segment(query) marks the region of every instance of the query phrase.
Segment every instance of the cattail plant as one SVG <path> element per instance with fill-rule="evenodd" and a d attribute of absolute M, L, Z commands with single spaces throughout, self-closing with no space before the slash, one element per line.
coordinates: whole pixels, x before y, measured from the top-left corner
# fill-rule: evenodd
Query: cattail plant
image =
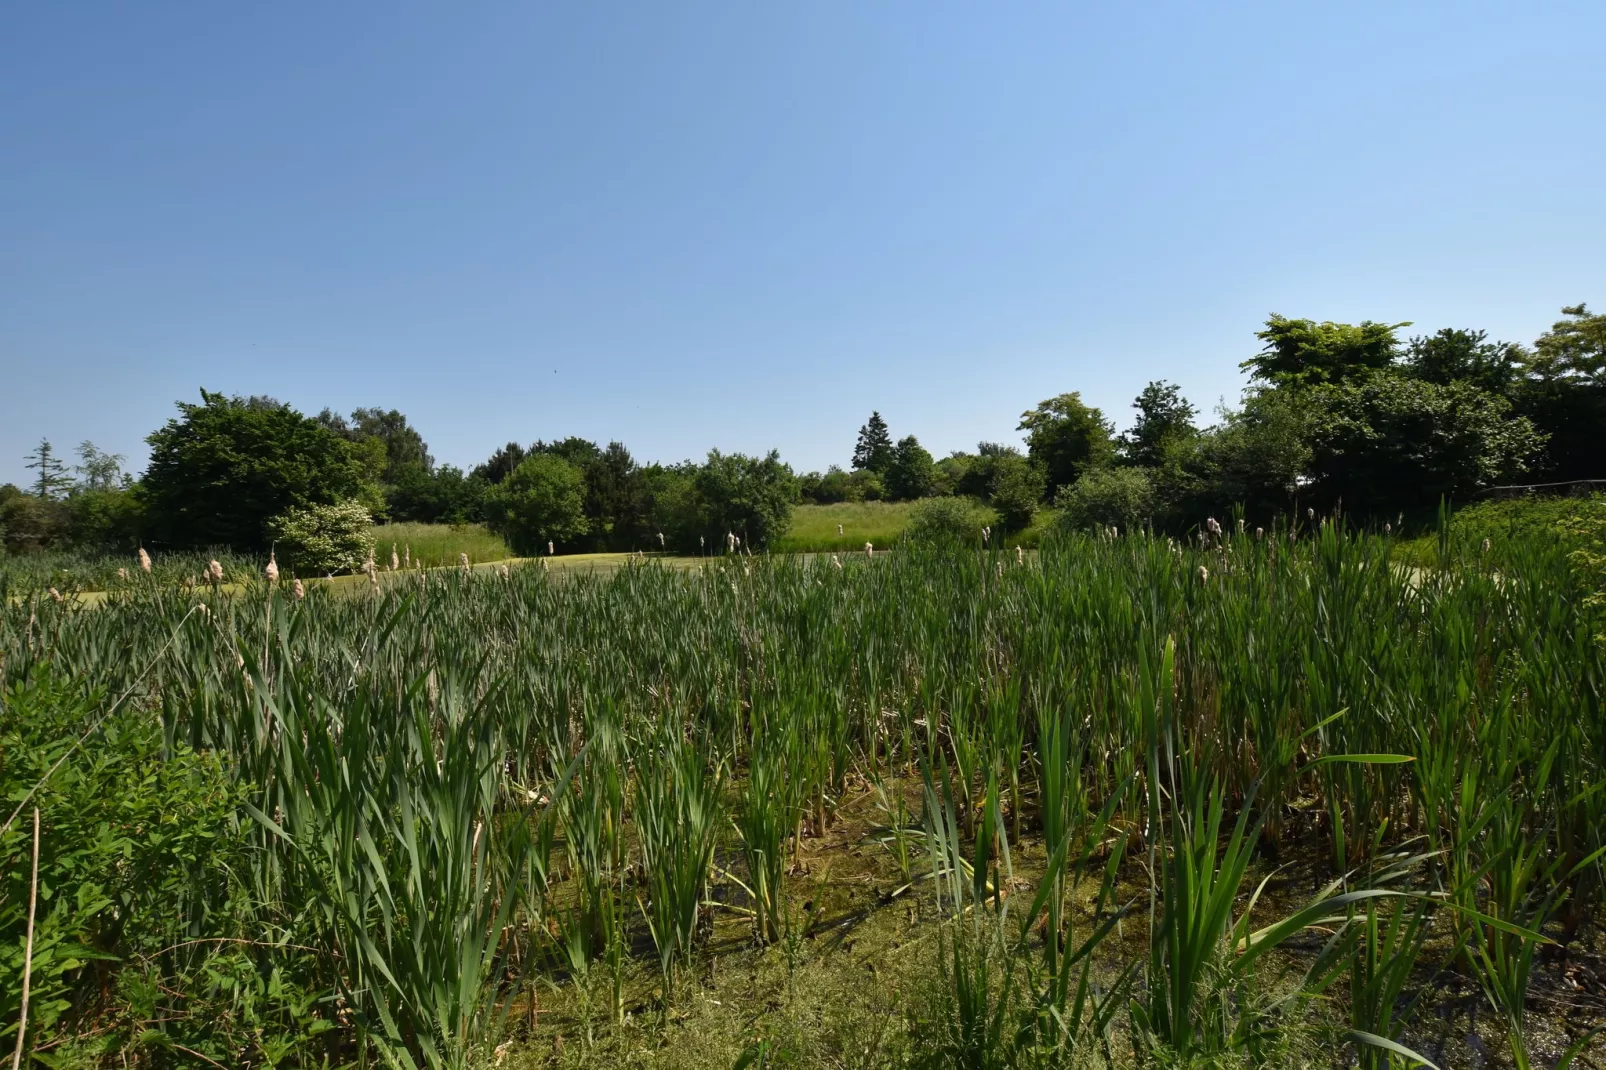
<path fill-rule="evenodd" d="M 396 544 L 393 543 L 390 558 L 390 571 L 395 572 L 400 568 L 400 561 L 397 553 Z"/>
<path fill-rule="evenodd" d="M 264 570 L 265 579 L 270 586 L 277 583 L 279 576 L 279 568 L 276 562 L 276 554 L 270 551 L 270 559 Z"/>
<path fill-rule="evenodd" d="M 844 525 L 838 522 L 837 527 L 837 532 L 839 537 L 844 537 Z"/>
<path fill-rule="evenodd" d="M 221 585 L 224 577 L 224 571 L 219 561 L 215 558 L 209 561 L 207 568 L 207 573 L 208 581 L 214 585 L 214 587 Z"/>
<path fill-rule="evenodd" d="M 460 552 L 458 556 L 459 560 L 459 566 L 462 572 L 466 575 L 470 573 L 471 569 L 469 558 L 467 552 Z"/>
<path fill-rule="evenodd" d="M 143 547 L 139 547 L 137 551 L 137 563 L 142 572 L 149 573 L 152 571 L 152 564 L 150 556 Z"/>
<path fill-rule="evenodd" d="M 298 601 L 305 599 L 305 588 L 301 579 L 296 577 L 293 584 L 293 596 Z"/>
<path fill-rule="evenodd" d="M 117 573 L 119 580 L 123 582 L 127 582 L 129 578 L 128 570 L 124 567 L 119 567 Z"/>
<path fill-rule="evenodd" d="M 555 552 L 554 541 L 549 540 L 547 544 L 547 550 L 548 556 L 553 556 Z"/>
<path fill-rule="evenodd" d="M 873 557 L 874 550 L 872 542 L 867 541 L 865 544 L 865 552 L 868 557 Z"/>

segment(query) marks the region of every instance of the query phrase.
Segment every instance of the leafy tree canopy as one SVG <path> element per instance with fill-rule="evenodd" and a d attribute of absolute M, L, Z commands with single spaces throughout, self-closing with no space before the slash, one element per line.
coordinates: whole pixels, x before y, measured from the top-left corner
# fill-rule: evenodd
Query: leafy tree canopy
<path fill-rule="evenodd" d="M 1131 463 L 1142 466 L 1155 467 L 1163 464 L 1172 447 L 1198 434 L 1193 422 L 1197 409 L 1182 396 L 1177 385 L 1155 380 L 1148 384 L 1132 404 L 1139 413 L 1131 429 L 1121 439 L 1122 452 Z"/>
<path fill-rule="evenodd" d="M 240 549 L 264 548 L 266 520 L 292 508 L 331 503 L 358 496 L 362 486 L 362 471 L 348 443 L 329 428 L 272 399 L 230 397 L 202 390 L 200 404 L 178 402 L 179 415 L 147 438 L 152 454 L 142 484 L 152 538 L 176 546 L 228 545 Z"/>
<path fill-rule="evenodd" d="M 1114 457 L 1113 426 L 1097 408 L 1085 405 L 1078 392 L 1071 392 L 1040 402 L 1037 407 L 1022 414 L 1018 429 L 1027 431 L 1028 456 L 1041 472 L 1049 487 L 1056 488 L 1074 483 L 1085 472 L 1109 463 Z"/>
<path fill-rule="evenodd" d="M 914 500 L 930 496 L 936 492 L 937 481 L 935 463 L 930 453 L 921 446 L 916 437 L 911 435 L 900 440 L 894 448 L 892 460 L 885 473 L 886 491 L 894 500 Z"/>
<path fill-rule="evenodd" d="M 1457 498 L 1521 473 L 1544 441 L 1526 417 L 1511 417 L 1509 401 L 1461 380 L 1443 385 L 1395 374 L 1377 374 L 1348 383 L 1320 388 L 1310 397 L 1310 471 L 1317 492 L 1328 502 L 1342 501 L 1346 508 L 1363 514 L 1430 506 L 1442 497 Z"/>
<path fill-rule="evenodd" d="M 1325 382 L 1342 382 L 1360 373 L 1387 368 L 1399 356 L 1399 344 L 1394 332 L 1411 324 L 1406 322 L 1390 325 L 1368 321 L 1355 325 L 1287 318 L 1274 313 L 1256 335 L 1264 344 L 1262 351 L 1239 366 L 1249 371 L 1253 381 L 1301 386 Z"/>
<path fill-rule="evenodd" d="M 711 544 L 722 543 L 728 533 L 743 537 L 743 544 L 755 550 L 762 549 L 785 532 L 790 520 L 792 506 L 798 495 L 797 482 L 789 466 L 782 462 L 777 451 L 772 450 L 762 458 L 711 450 L 704 465 L 697 470 L 694 481 L 703 521 L 702 527 Z"/>
<path fill-rule="evenodd" d="M 1510 391 L 1528 357 L 1523 347 L 1515 343 L 1489 342 L 1485 331 L 1445 328 L 1430 336 L 1413 337 L 1407 346 L 1404 359 L 1404 369 L 1411 377 L 1442 385 L 1463 380 L 1492 393 L 1504 394 Z"/>
<path fill-rule="evenodd" d="M 1529 365 L 1531 372 L 1542 379 L 1574 380 L 1597 386 L 1606 386 L 1606 314 L 1591 313 L 1583 303 L 1562 308 L 1563 318 L 1535 342 Z"/>
<path fill-rule="evenodd" d="M 487 491 L 484 505 L 487 524 L 502 536 L 516 553 L 527 556 L 545 554 L 547 542 L 566 546 L 589 531 L 585 510 L 585 482 L 581 469 L 561 457 L 546 452 L 533 452 L 524 459 L 510 475 Z"/>

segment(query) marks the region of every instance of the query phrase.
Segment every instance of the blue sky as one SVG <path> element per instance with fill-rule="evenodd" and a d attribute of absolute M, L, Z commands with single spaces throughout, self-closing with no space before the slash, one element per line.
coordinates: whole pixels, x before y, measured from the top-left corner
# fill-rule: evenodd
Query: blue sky
<path fill-rule="evenodd" d="M 1018 414 L 1046 396 L 1077 389 L 1124 425 L 1132 398 L 1149 379 L 1172 379 L 1204 410 L 1237 396 L 1254 329 L 1269 314 L 1485 328 L 1496 337 L 1531 341 L 1567 302 L 1606 304 L 1606 62 L 1606 3 L 1054 4 L 964 3 L 297 5 L 14 3 L 0 10 L 0 481 L 24 478 L 23 456 L 42 435 L 66 449 L 86 437 L 143 465 L 145 435 L 200 389 L 275 395 L 306 411 L 374 405 L 406 411 L 440 460 L 470 466 L 507 439 L 620 438 L 644 461 L 776 448 L 800 470 L 847 462 L 856 430 L 872 408 L 938 453 L 1016 437 Z"/>

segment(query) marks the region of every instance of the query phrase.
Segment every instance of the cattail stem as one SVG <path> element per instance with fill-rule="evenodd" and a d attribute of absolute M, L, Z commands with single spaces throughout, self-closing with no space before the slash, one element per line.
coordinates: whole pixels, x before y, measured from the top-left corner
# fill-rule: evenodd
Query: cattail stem
<path fill-rule="evenodd" d="M 25 1036 L 31 989 L 31 969 L 37 901 L 40 830 L 40 815 L 37 805 L 33 810 L 32 870 L 20 1002 L 19 1025 L 12 1070 L 19 1070 L 25 1045 Z"/>

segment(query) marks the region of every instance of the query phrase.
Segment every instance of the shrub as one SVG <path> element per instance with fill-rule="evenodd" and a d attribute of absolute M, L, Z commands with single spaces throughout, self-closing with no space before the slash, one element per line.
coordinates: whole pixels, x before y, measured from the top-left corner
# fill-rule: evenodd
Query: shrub
<path fill-rule="evenodd" d="M 358 571 L 373 553 L 372 520 L 367 510 L 356 499 L 333 504 L 290 509 L 269 521 L 268 529 L 278 551 L 292 568 L 306 574 Z"/>
<path fill-rule="evenodd" d="M 1106 528 L 1113 525 L 1124 531 L 1137 527 L 1153 515 L 1155 504 L 1154 486 L 1147 472 L 1138 468 L 1105 468 L 1086 473 L 1076 482 L 1060 489 L 1055 502 L 1061 511 L 1058 523 L 1063 531 L 1080 531 L 1095 527 Z"/>
<path fill-rule="evenodd" d="M 989 503 L 998 514 L 1001 528 L 1007 532 L 1021 531 L 1031 524 L 1043 492 L 1043 476 L 1039 470 L 1017 455 L 1005 455 L 997 458 L 994 467 Z"/>
<path fill-rule="evenodd" d="M 985 511 L 971 499 L 952 497 L 927 498 L 917 503 L 910 512 L 904 539 L 913 544 L 942 545 L 979 544 L 981 528 L 986 526 L 989 518 Z"/>

